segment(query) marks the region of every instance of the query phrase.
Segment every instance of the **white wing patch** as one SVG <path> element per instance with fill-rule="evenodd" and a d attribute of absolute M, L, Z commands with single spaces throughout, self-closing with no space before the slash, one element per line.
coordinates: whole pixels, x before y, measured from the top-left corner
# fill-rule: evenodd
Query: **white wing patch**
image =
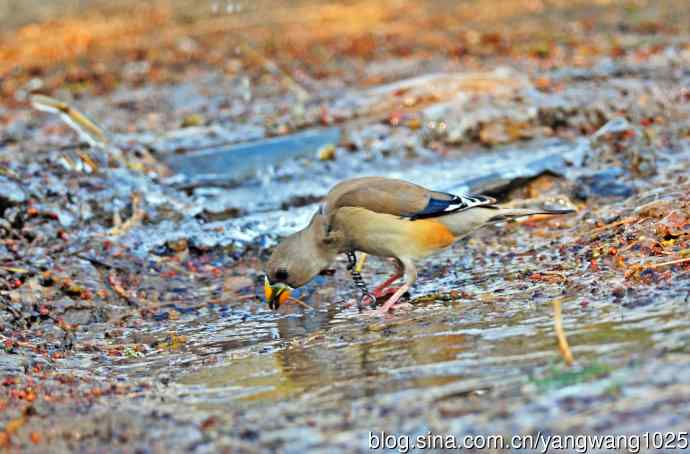
<path fill-rule="evenodd" d="M 448 214 L 462 211 L 479 206 L 485 206 L 489 207 L 497 201 L 491 197 L 478 194 L 463 194 L 459 195 L 445 194 L 450 197 L 446 200 L 431 198 L 424 210 L 410 215 L 410 219 L 419 219 L 442 216 Z"/>

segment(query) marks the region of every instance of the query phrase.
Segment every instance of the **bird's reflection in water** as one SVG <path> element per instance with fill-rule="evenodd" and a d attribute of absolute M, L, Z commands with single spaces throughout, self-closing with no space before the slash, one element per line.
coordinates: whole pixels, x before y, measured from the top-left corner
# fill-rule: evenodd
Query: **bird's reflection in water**
<path fill-rule="evenodd" d="M 208 368 L 186 376 L 181 383 L 215 389 L 214 393 L 218 401 L 243 402 L 248 405 L 260 402 L 280 401 L 294 396 L 305 395 L 335 403 L 350 399 L 363 398 L 384 392 L 438 385 L 461 379 L 457 372 L 450 374 L 421 372 L 415 367 L 457 360 L 458 354 L 472 347 L 465 335 L 456 333 L 447 321 L 418 324 L 419 320 L 406 319 L 404 315 L 392 323 L 360 314 L 356 308 L 334 303 L 338 295 L 347 293 L 325 283 L 323 278 L 301 290 L 300 298 L 308 301 L 313 311 L 298 305 L 284 305 L 280 310 L 281 317 L 271 322 L 271 342 L 261 341 L 267 345 L 264 353 L 234 360 L 226 366 Z M 203 405 L 212 404 L 209 394 L 205 393 Z"/>
<path fill-rule="evenodd" d="M 441 336 L 433 336 L 427 331 L 425 336 L 414 337 L 409 328 L 384 330 L 372 334 L 365 324 L 357 326 L 355 330 L 343 330 L 342 334 L 324 333 L 325 339 L 315 341 L 312 346 L 299 344 L 291 345 L 274 353 L 274 363 L 277 367 L 276 373 L 280 378 L 282 391 L 319 393 L 320 389 L 327 390 L 329 400 L 348 399 L 366 397 L 385 391 L 395 391 L 401 389 L 437 385 L 457 380 L 462 377 L 437 374 L 432 376 L 414 373 L 414 367 L 425 364 L 442 363 L 455 360 L 459 352 L 467 348 L 467 339 L 461 334 L 449 334 Z M 367 380 L 378 376 L 389 376 L 388 380 Z M 396 370 L 410 368 L 403 374 L 391 373 Z M 255 396 L 261 399 L 267 396 Z"/>
<path fill-rule="evenodd" d="M 427 387 L 461 379 L 461 376 L 438 373 L 429 374 L 416 370 L 417 366 L 452 361 L 472 343 L 462 334 L 433 335 L 433 332 L 444 332 L 448 326 L 429 326 L 414 330 L 414 323 L 375 331 L 370 330 L 371 321 L 359 322 L 351 318 L 338 324 L 337 308 L 322 312 L 315 312 L 300 318 L 285 317 L 277 321 L 277 327 L 281 338 L 287 340 L 287 344 L 274 351 L 235 360 L 226 366 L 208 368 L 186 376 L 181 382 L 188 385 L 199 385 L 205 388 L 202 406 L 213 405 L 213 400 L 225 403 L 229 400 L 238 403 L 278 402 L 295 396 L 305 396 L 334 404 L 352 399 L 364 398 L 385 392 L 393 392 L 403 389 Z M 213 398 L 207 391 L 212 390 Z"/>

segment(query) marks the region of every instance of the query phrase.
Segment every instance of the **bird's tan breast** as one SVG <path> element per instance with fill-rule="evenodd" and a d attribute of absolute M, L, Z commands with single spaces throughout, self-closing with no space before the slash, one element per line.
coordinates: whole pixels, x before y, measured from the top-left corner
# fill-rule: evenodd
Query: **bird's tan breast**
<path fill-rule="evenodd" d="M 411 221 L 393 215 L 378 213 L 358 207 L 345 207 L 337 210 L 335 214 L 333 227 L 343 232 L 350 247 L 372 255 L 387 257 L 399 257 L 420 258 L 425 257 L 451 245 L 456 239 L 448 227 L 441 223 L 432 219 Z"/>

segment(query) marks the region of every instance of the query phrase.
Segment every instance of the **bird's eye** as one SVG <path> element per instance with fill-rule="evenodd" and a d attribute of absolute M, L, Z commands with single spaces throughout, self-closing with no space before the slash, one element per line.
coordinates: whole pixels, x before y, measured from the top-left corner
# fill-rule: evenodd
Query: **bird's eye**
<path fill-rule="evenodd" d="M 278 269 L 275 274 L 275 278 L 279 281 L 284 281 L 288 279 L 288 274 L 287 270 L 283 269 Z"/>

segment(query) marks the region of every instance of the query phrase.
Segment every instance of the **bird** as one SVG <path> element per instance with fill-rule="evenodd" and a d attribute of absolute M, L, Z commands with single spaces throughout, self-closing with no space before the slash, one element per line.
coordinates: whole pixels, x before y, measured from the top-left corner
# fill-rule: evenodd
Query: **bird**
<path fill-rule="evenodd" d="M 394 259 L 395 272 L 375 288 L 372 295 L 377 298 L 390 294 L 389 298 L 378 310 L 378 314 L 385 314 L 410 290 L 417 278 L 417 262 L 445 249 L 484 225 L 513 218 L 538 214 L 559 215 L 575 212 L 570 209 L 529 209 L 501 207 L 493 197 L 473 193 L 457 194 L 431 190 L 405 180 L 376 176 L 349 179 L 336 184 L 328 193 L 306 227 L 282 239 L 272 252 L 265 266 L 264 294 L 269 307 L 275 310 L 291 298 L 293 290 L 306 284 L 323 270 L 328 268 L 339 254 L 360 252 L 375 256 Z M 402 278 L 402 285 L 395 287 L 390 286 Z"/>

